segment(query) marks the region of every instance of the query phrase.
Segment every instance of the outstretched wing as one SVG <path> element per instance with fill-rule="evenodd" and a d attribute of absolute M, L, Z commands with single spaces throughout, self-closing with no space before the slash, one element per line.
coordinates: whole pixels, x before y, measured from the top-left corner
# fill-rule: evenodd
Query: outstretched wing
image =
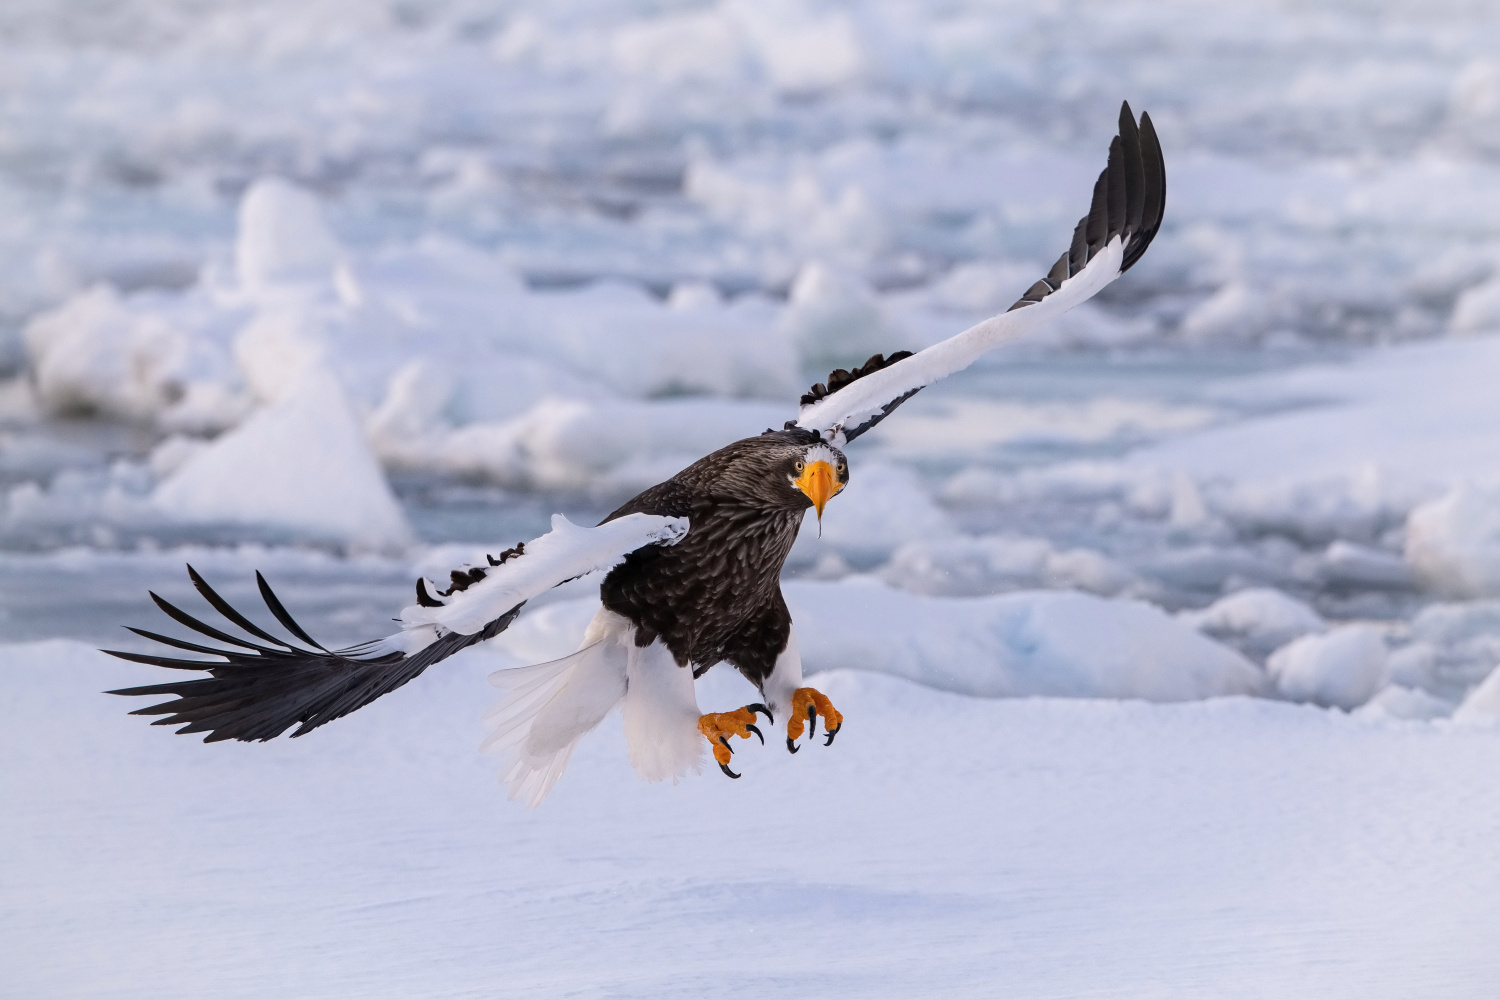
<path fill-rule="evenodd" d="M 468 646 L 496 636 L 515 620 L 527 600 L 565 581 L 619 564 L 629 553 L 652 544 L 674 544 L 687 533 L 687 520 L 637 513 L 591 528 L 577 526 L 557 514 L 548 533 L 487 560 L 488 565 L 454 570 L 448 590 L 429 589 L 427 580 L 417 581 L 418 602 L 401 612 L 401 631 L 380 640 L 332 651 L 317 642 L 292 618 L 260 573 L 256 573 L 260 592 L 269 611 L 297 642 L 287 641 L 253 623 L 221 597 L 190 565 L 187 570 L 197 590 L 224 619 L 252 638 L 240 638 L 199 620 L 152 593 L 151 598 L 172 619 L 221 645 L 212 646 L 133 628 L 131 632 L 178 650 L 222 658 L 224 662 L 112 650 L 105 651 L 128 661 L 188 671 L 205 671 L 210 675 L 107 692 L 132 696 L 176 696 L 130 714 L 163 716 L 154 725 L 180 726 L 179 734 L 206 732 L 205 742 L 270 740 L 296 724 L 295 738 L 349 713 L 402 686 L 435 663 Z"/>
<path fill-rule="evenodd" d="M 795 426 L 847 441 L 862 435 L 927 384 L 965 368 L 996 345 L 1018 338 L 1094 295 L 1142 257 L 1158 230 L 1165 206 L 1165 172 L 1161 149 L 1148 114 L 1143 114 L 1138 127 L 1128 103 L 1122 105 L 1118 135 L 1112 142 L 1106 167 L 1096 182 L 1089 212 L 1076 226 L 1070 249 L 1006 312 L 986 320 L 949 339 L 917 353 L 899 352 L 887 358 L 878 354 L 854 371 L 837 370 L 803 397 Z"/>

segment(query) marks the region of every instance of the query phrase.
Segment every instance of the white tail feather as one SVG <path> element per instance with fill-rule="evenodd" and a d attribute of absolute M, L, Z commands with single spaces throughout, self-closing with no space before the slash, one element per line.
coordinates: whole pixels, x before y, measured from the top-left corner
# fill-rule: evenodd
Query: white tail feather
<path fill-rule="evenodd" d="M 581 649 L 572 655 L 550 662 L 491 673 L 490 683 L 506 692 L 484 717 L 491 730 L 480 749 L 502 755 L 501 780 L 509 786 L 509 798 L 537 807 L 564 772 L 578 740 L 595 727 L 625 696 L 632 629 L 627 620 L 602 608 L 586 631 Z"/>
<path fill-rule="evenodd" d="M 624 731 L 631 764 L 647 780 L 675 779 L 700 771 L 705 743 L 697 727 L 699 717 L 692 668 L 680 666 L 659 640 L 643 648 L 634 643 L 634 627 L 620 615 L 601 608 L 592 621 L 577 653 L 545 663 L 491 673 L 490 682 L 505 693 L 483 718 L 491 730 L 480 749 L 502 755 L 501 779 L 509 788 L 509 797 L 533 807 L 540 803 L 563 773 L 578 742 L 624 700 Z"/>

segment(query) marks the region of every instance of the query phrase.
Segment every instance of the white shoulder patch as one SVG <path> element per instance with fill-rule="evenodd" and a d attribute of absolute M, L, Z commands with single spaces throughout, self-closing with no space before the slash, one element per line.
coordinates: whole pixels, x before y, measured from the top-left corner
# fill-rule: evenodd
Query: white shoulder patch
<path fill-rule="evenodd" d="M 593 527 L 576 526 L 561 514 L 552 516 L 552 530 L 527 544 L 523 553 L 489 570 L 484 578 L 454 595 L 441 607 L 413 605 L 403 609 L 400 619 L 405 630 L 437 625 L 440 630 L 468 635 L 477 632 L 509 609 L 568 580 L 618 565 L 629 553 L 651 544 L 675 544 L 688 532 L 689 520 L 636 513 Z"/>

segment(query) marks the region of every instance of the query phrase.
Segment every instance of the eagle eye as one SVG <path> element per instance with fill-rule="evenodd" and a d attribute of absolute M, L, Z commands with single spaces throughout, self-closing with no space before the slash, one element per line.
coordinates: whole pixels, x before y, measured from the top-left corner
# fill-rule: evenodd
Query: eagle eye
<path fill-rule="evenodd" d="M 804 471 L 805 467 L 805 462 L 799 459 L 795 463 L 794 468 L 796 472 L 800 473 Z"/>

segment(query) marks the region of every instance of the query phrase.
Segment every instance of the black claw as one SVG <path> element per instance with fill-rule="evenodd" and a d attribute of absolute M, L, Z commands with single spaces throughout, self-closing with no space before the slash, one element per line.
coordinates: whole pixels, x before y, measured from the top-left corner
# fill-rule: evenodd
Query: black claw
<path fill-rule="evenodd" d="M 721 762 L 720 767 L 722 772 L 732 779 L 737 779 L 741 777 L 741 775 L 734 772 L 729 768 L 727 764 L 722 764 Z"/>
<path fill-rule="evenodd" d="M 746 727 L 747 731 L 754 733 L 759 739 L 763 746 L 765 742 L 763 735 L 759 729 L 754 724 L 747 724 Z"/>
<path fill-rule="evenodd" d="M 794 754 L 798 752 L 799 748 L 795 743 L 792 737 L 788 736 L 787 739 L 787 747 L 790 753 Z"/>
<path fill-rule="evenodd" d="M 721 735 L 718 740 L 731 755 L 735 752 L 730 745 L 729 745 L 725 736 Z"/>
<path fill-rule="evenodd" d="M 774 716 L 768 706 L 762 703 L 756 703 L 744 706 L 753 713 L 760 712 L 765 714 L 770 724 L 774 725 L 775 721 Z"/>
<path fill-rule="evenodd" d="M 826 733 L 826 739 L 825 746 L 831 746 L 836 736 L 843 726 L 841 721 L 838 726 Z"/>
<path fill-rule="evenodd" d="M 815 705 L 809 703 L 807 710 L 810 726 L 808 735 L 811 740 L 816 734 L 816 727 L 817 717 Z"/>

